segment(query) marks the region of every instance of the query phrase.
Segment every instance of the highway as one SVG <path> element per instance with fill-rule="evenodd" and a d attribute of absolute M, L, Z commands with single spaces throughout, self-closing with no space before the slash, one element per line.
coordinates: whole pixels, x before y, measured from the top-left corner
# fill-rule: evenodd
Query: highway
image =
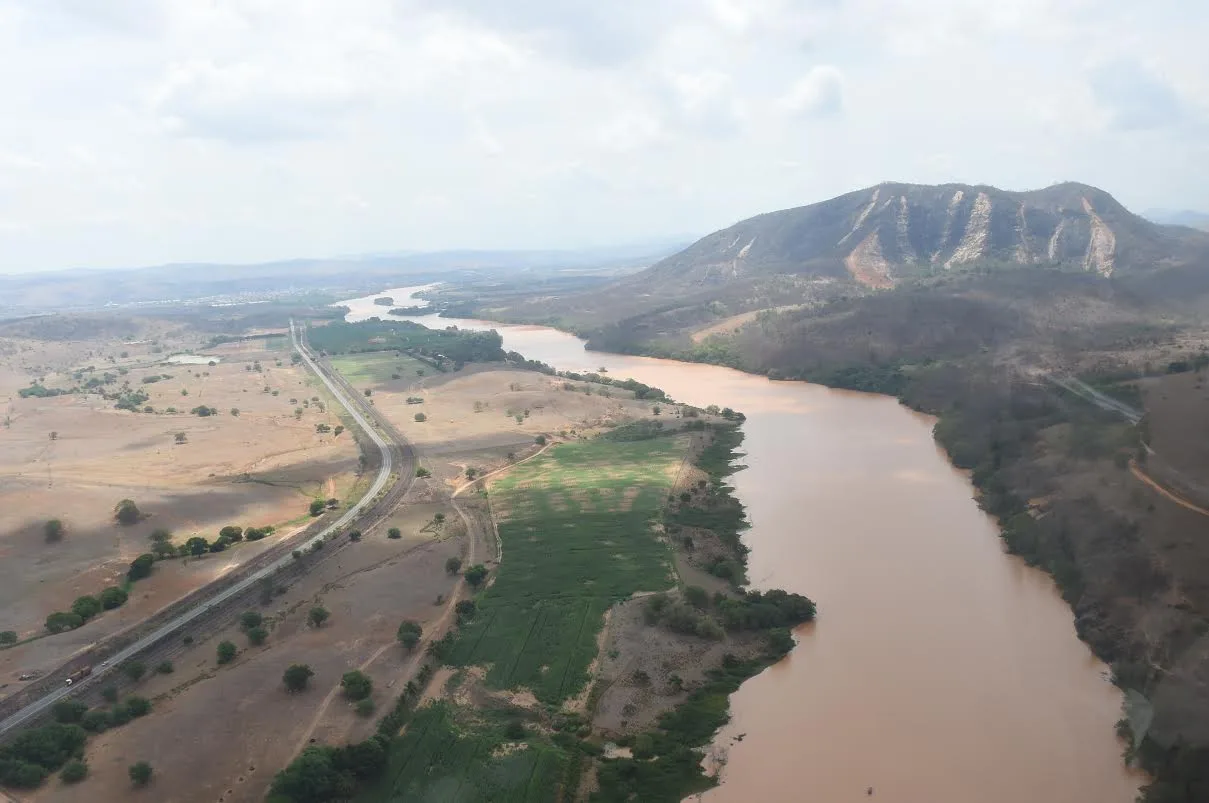
<path fill-rule="evenodd" d="M 0 721 L 0 736 L 40 714 L 61 699 L 99 681 L 125 661 L 146 650 L 233 597 L 247 590 L 261 580 L 294 561 L 292 554 L 287 554 L 204 601 L 108 658 L 102 666 L 94 667 L 91 675 L 73 684 L 59 687 Z M 373 483 L 365 494 L 339 518 L 305 543 L 304 548 L 323 540 L 355 520 L 388 484 L 395 467 L 394 453 L 389 442 L 371 425 L 357 408 L 358 404 L 348 397 L 346 390 L 322 371 L 302 343 L 295 323 L 291 319 L 290 330 L 293 345 L 311 371 L 321 380 L 328 390 L 381 452 L 381 466 Z M 410 484 L 409 477 L 402 481 Z"/>

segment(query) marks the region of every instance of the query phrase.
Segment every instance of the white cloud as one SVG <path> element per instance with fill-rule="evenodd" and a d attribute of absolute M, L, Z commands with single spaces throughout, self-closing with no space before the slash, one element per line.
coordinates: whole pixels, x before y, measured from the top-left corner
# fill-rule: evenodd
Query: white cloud
<path fill-rule="evenodd" d="M 836 67 L 828 65 L 820 65 L 814 67 L 803 77 L 793 84 L 787 93 L 780 98 L 779 104 L 781 109 L 792 115 L 806 117 L 819 117 L 836 114 L 842 111 L 844 103 L 843 75 Z"/>
<path fill-rule="evenodd" d="M 1068 176 L 1101 185 L 1130 205 L 1209 209 L 1203 121 L 1209 113 L 1209 9 L 1177 0 L 1030 0 L 997 5 L 971 0 L 663 0 L 608 5 L 589 0 L 76 0 L 0 0 L 0 84 L 6 103 L 0 134 L 0 270 L 192 260 L 255 260 L 294 255 L 450 247 L 569 246 L 710 229 L 756 213 L 817 200 L 881 179 L 984 182 L 1026 188 Z"/>

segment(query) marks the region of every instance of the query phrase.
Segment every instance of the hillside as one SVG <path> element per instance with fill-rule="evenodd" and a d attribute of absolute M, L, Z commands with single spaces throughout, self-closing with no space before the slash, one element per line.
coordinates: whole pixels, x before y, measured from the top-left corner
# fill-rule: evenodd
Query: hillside
<path fill-rule="evenodd" d="M 585 332 L 626 319 L 637 319 L 656 335 L 663 336 L 757 310 L 823 302 L 835 297 L 888 289 L 976 272 L 1032 267 L 1109 279 L 1132 279 L 1196 266 L 1209 255 L 1209 234 L 1184 227 L 1158 225 L 1132 213 L 1105 191 L 1079 183 L 1065 183 L 1034 191 L 1012 192 L 986 186 L 885 183 L 810 205 L 759 215 L 709 235 L 646 270 L 588 292 L 482 307 L 481 312 L 497 318 L 551 322 Z"/>

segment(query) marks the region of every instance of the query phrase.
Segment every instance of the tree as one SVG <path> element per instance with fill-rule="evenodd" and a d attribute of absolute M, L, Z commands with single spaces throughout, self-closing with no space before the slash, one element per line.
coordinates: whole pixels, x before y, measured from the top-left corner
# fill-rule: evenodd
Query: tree
<path fill-rule="evenodd" d="M 241 414 L 239 408 L 234 408 L 234 407 L 230 409 L 230 415 L 237 417 Z"/>
<path fill-rule="evenodd" d="M 182 548 L 189 554 L 196 556 L 202 555 L 209 551 L 210 545 L 206 538 L 199 536 L 195 536 L 187 539 Z"/>
<path fill-rule="evenodd" d="M 388 529 L 387 537 L 391 539 L 399 539 L 402 537 L 400 529 L 396 527 L 392 527 Z"/>
<path fill-rule="evenodd" d="M 309 682 L 314 673 L 310 666 L 306 664 L 293 664 L 286 669 L 283 674 L 283 682 L 287 690 L 291 693 L 295 693 L 305 690 Z"/>
<path fill-rule="evenodd" d="M 265 628 L 259 626 L 249 629 L 247 632 L 247 636 L 250 643 L 255 646 L 260 646 L 267 640 L 268 632 Z"/>
<path fill-rule="evenodd" d="M 226 539 L 219 538 L 210 544 L 209 549 L 210 553 L 219 553 L 225 550 L 229 543 Z"/>
<path fill-rule="evenodd" d="M 354 670 L 343 674 L 341 684 L 345 697 L 353 701 L 365 699 L 372 693 L 372 680 L 360 670 Z"/>
<path fill-rule="evenodd" d="M 56 542 L 62 539 L 64 531 L 64 526 L 61 520 L 57 519 L 51 519 L 46 522 L 44 526 L 44 534 L 46 542 Z"/>
<path fill-rule="evenodd" d="M 176 432 L 174 435 L 174 440 L 176 444 L 183 444 L 187 442 L 188 438 L 187 433 L 183 432 Z"/>
<path fill-rule="evenodd" d="M 126 709 L 132 717 L 136 718 L 144 716 L 151 711 L 151 702 L 144 697 L 132 695 L 126 699 L 125 704 Z"/>
<path fill-rule="evenodd" d="M 117 701 L 118 697 L 118 691 L 116 687 L 112 686 L 107 686 L 102 689 L 102 698 L 108 702 L 113 703 Z"/>
<path fill-rule="evenodd" d="M 115 507 L 115 518 L 120 524 L 127 525 L 131 525 L 136 523 L 142 518 L 142 514 L 134 501 L 129 499 L 122 499 Z"/>
<path fill-rule="evenodd" d="M 246 632 L 252 629 L 259 627 L 263 621 L 263 617 L 259 612 L 250 610 L 244 612 L 240 617 L 240 628 Z"/>
<path fill-rule="evenodd" d="M 422 467 L 418 467 L 416 470 L 415 475 L 418 478 L 426 478 L 431 476 L 431 472 L 426 468 Z"/>
<path fill-rule="evenodd" d="M 474 600 L 466 599 L 458 601 L 455 607 L 455 611 L 458 622 L 461 623 L 472 618 L 475 614 L 477 610 Z"/>
<path fill-rule="evenodd" d="M 427 417 L 424 413 L 420 412 L 413 416 L 414 420 L 421 423 L 427 421 Z"/>
<path fill-rule="evenodd" d="M 159 674 L 170 674 L 174 672 L 174 664 L 169 660 L 163 660 L 155 667 L 155 671 Z"/>
<path fill-rule="evenodd" d="M 703 588 L 699 586 L 687 586 L 684 590 L 684 596 L 686 601 L 694 607 L 703 610 L 709 607 L 709 596 L 707 591 Z"/>
<path fill-rule="evenodd" d="M 308 614 L 308 621 L 310 625 L 317 628 L 322 626 L 329 619 L 330 615 L 328 610 L 321 606 L 316 606 L 311 608 Z"/>
<path fill-rule="evenodd" d="M 241 541 L 244 537 L 244 532 L 242 528 L 237 526 L 229 525 L 223 527 L 219 533 L 219 537 L 235 542 Z"/>
<path fill-rule="evenodd" d="M 464 576 L 467 582 L 472 586 L 476 588 L 480 586 L 485 580 L 488 574 L 487 568 L 481 564 L 476 564 L 466 569 Z"/>
<path fill-rule="evenodd" d="M 126 591 L 120 587 L 116 586 L 111 586 L 104 589 L 100 595 L 100 602 L 103 608 L 107 610 L 111 610 L 121 606 L 127 601 L 128 595 Z"/>
<path fill-rule="evenodd" d="M 333 432 L 334 436 L 339 436 L 343 432 L 345 428 L 341 425 L 337 425 Z"/>
<path fill-rule="evenodd" d="M 5 646 L 15 644 L 18 640 L 18 635 L 16 631 L 7 630 L 9 631 L 0 631 L 0 646 Z"/>
<path fill-rule="evenodd" d="M 78 700 L 58 700 L 51 709 L 56 722 L 67 724 L 73 724 L 80 723 L 88 709 L 88 705 Z"/>
<path fill-rule="evenodd" d="M 233 660 L 237 653 L 237 649 L 235 645 L 227 639 L 217 645 L 217 663 L 221 665 L 228 663 Z"/>
<path fill-rule="evenodd" d="M 77 783 L 83 780 L 88 774 L 88 768 L 86 763 L 79 759 L 73 759 L 65 765 L 60 774 L 60 778 L 64 783 L 71 784 Z"/>
<path fill-rule="evenodd" d="M 56 612 L 49 615 L 45 622 L 46 629 L 51 633 L 54 634 L 80 627 L 84 622 L 82 618 L 77 614 L 69 612 Z"/>
<path fill-rule="evenodd" d="M 80 616 L 83 620 L 87 621 L 101 612 L 103 608 L 100 600 L 92 596 L 87 595 L 77 598 L 72 605 L 72 612 Z"/>
<path fill-rule="evenodd" d="M 547 439 L 545 435 L 539 435 L 535 437 L 535 443 L 541 446 L 545 446 L 547 442 Z"/>
<path fill-rule="evenodd" d="M 349 539 L 354 542 L 360 541 L 362 537 L 361 531 L 354 529 L 349 532 Z"/>
<path fill-rule="evenodd" d="M 56 431 L 52 431 L 49 433 L 49 437 L 51 441 L 56 441 L 58 438 L 58 432 Z"/>
<path fill-rule="evenodd" d="M 153 564 L 155 559 L 153 554 L 148 553 L 144 553 L 131 562 L 128 572 L 128 578 L 133 581 L 147 577 L 151 574 Z"/>
<path fill-rule="evenodd" d="M 140 661 L 131 661 L 124 666 L 123 671 L 132 681 L 137 682 L 145 675 L 146 667 L 144 663 Z"/>
<path fill-rule="evenodd" d="M 399 626 L 397 634 L 397 639 L 403 646 L 409 650 L 413 649 L 419 642 L 422 636 L 422 628 L 421 624 L 413 620 L 404 620 Z"/>
<path fill-rule="evenodd" d="M 178 553 L 177 547 L 168 541 L 155 541 L 151 547 L 151 551 L 157 560 L 168 559 L 177 557 Z"/>
<path fill-rule="evenodd" d="M 310 516 L 316 517 L 322 514 L 325 508 L 325 504 L 324 500 L 319 499 L 315 499 L 310 502 L 309 509 Z"/>
<path fill-rule="evenodd" d="M 357 702 L 355 706 L 355 711 L 357 715 L 364 717 L 368 717 L 372 715 L 375 709 L 375 706 L 372 700 L 373 699 L 365 698 Z"/>
<path fill-rule="evenodd" d="M 139 761 L 129 767 L 128 773 L 134 785 L 140 787 L 145 786 L 150 780 L 153 773 L 153 769 L 149 763 L 145 761 Z"/>
<path fill-rule="evenodd" d="M 445 569 L 448 574 L 455 575 L 460 571 L 462 563 L 461 558 L 455 556 L 447 559 L 445 563 Z"/>
<path fill-rule="evenodd" d="M 437 512 L 434 516 L 434 522 L 439 525 L 443 523 L 446 517 L 444 513 Z"/>

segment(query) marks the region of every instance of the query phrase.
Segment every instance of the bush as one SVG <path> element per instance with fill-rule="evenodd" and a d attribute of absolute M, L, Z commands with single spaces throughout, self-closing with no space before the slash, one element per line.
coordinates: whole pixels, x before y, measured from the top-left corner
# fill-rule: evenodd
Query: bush
<path fill-rule="evenodd" d="M 62 539 L 64 531 L 64 526 L 61 520 L 57 519 L 51 519 L 46 522 L 44 526 L 44 535 L 47 542 L 56 542 Z"/>
<path fill-rule="evenodd" d="M 124 703 L 125 707 L 132 717 L 136 718 L 144 716 L 151 711 L 151 702 L 142 696 L 129 696 Z"/>
<path fill-rule="evenodd" d="M 136 523 L 142 518 L 142 514 L 134 501 L 129 499 L 122 499 L 115 507 L 115 518 L 120 524 L 127 525 L 131 525 Z"/>
<path fill-rule="evenodd" d="M 259 626 L 249 629 L 247 632 L 248 639 L 251 644 L 257 646 L 263 645 L 267 639 L 268 631 L 264 628 Z"/>
<path fill-rule="evenodd" d="M 409 650 L 414 648 L 418 643 L 422 636 L 422 627 L 420 623 L 413 620 L 404 620 L 399 626 L 397 634 L 397 638 L 402 645 Z"/>
<path fill-rule="evenodd" d="M 155 559 L 153 554 L 145 553 L 138 556 L 135 560 L 131 562 L 128 572 L 128 578 L 133 581 L 147 577 L 151 574 L 153 564 Z"/>
<path fill-rule="evenodd" d="M 293 664 L 284 671 L 283 676 L 283 682 L 287 690 L 292 693 L 302 691 L 307 687 L 309 680 L 314 674 L 313 670 L 307 664 Z"/>
<path fill-rule="evenodd" d="M 400 528 L 393 527 L 389 529 L 387 534 L 389 539 L 399 539 L 402 537 Z"/>
<path fill-rule="evenodd" d="M 109 610 L 119 607 L 127 602 L 128 596 L 126 591 L 120 587 L 116 586 L 111 586 L 103 590 L 100 595 L 100 603 L 104 609 Z"/>
<path fill-rule="evenodd" d="M 66 764 L 60 773 L 60 777 L 63 782 L 69 784 L 77 783 L 85 779 L 88 773 L 88 767 L 84 761 L 77 759 L 73 759 Z"/>
<path fill-rule="evenodd" d="M 477 607 L 474 600 L 467 599 L 458 601 L 455 606 L 455 611 L 458 623 L 460 624 L 474 617 L 477 611 Z"/>
<path fill-rule="evenodd" d="M 103 688 L 101 693 L 104 700 L 110 703 L 116 702 L 118 698 L 118 691 L 116 687 L 112 686 L 107 686 Z"/>
<path fill-rule="evenodd" d="M 137 682 L 145 675 L 146 667 L 144 663 L 140 661 L 130 661 L 123 666 L 123 671 L 131 681 Z"/>
<path fill-rule="evenodd" d="M 235 645 L 227 639 L 217 645 L 216 652 L 217 663 L 221 665 L 228 663 L 234 659 L 237 653 L 237 649 Z"/>
<path fill-rule="evenodd" d="M 456 574 L 461 570 L 462 560 L 458 557 L 449 557 L 445 563 L 445 569 L 448 574 Z"/>
<path fill-rule="evenodd" d="M 362 700 L 369 697 L 372 692 L 372 680 L 360 670 L 354 670 L 343 674 L 341 684 L 345 697 L 353 701 Z"/>
<path fill-rule="evenodd" d="M 170 674 L 174 672 L 174 664 L 169 660 L 162 660 L 155 668 L 156 673 L 161 674 Z"/>
<path fill-rule="evenodd" d="M 263 617 L 258 611 L 245 611 L 240 617 L 240 628 L 246 632 L 261 625 L 263 621 Z"/>
<path fill-rule="evenodd" d="M 349 537 L 350 541 L 357 542 L 361 540 L 362 536 L 361 531 L 354 529 L 349 532 Z"/>
<path fill-rule="evenodd" d="M 414 415 L 413 417 L 416 422 L 424 422 L 427 420 L 427 416 L 424 413 L 420 412 Z"/>
<path fill-rule="evenodd" d="M 45 623 L 46 628 L 50 633 L 55 634 L 80 627 L 85 621 L 77 614 L 69 612 L 55 612 L 48 616 Z"/>
<path fill-rule="evenodd" d="M 56 722 L 67 724 L 75 724 L 80 723 L 88 710 L 88 706 L 83 702 L 76 700 L 60 700 L 55 703 L 52 708 L 52 713 Z"/>
<path fill-rule="evenodd" d="M 5 646 L 15 644 L 18 640 L 18 635 L 16 631 L 10 631 L 0 631 L 0 646 Z"/>
<path fill-rule="evenodd" d="M 151 779 L 153 772 L 151 765 L 145 761 L 139 761 L 129 767 L 128 772 L 132 782 L 135 786 L 145 786 Z"/>
<path fill-rule="evenodd" d="M 223 527 L 219 533 L 219 537 L 232 542 L 237 542 L 243 539 L 244 535 L 243 529 L 237 526 L 229 525 Z"/>
<path fill-rule="evenodd" d="M 80 724 L 87 731 L 94 733 L 102 732 L 108 728 L 110 724 L 110 719 L 109 715 L 106 711 L 97 709 L 98 710 L 90 710 L 84 714 Z"/>
<path fill-rule="evenodd" d="M 358 701 L 355 706 L 355 711 L 357 715 L 364 717 L 368 717 L 372 715 L 375 709 L 375 705 L 372 700 L 368 698 L 365 698 Z"/>
<path fill-rule="evenodd" d="M 316 517 L 320 515 L 324 512 L 326 506 L 324 500 L 318 499 L 310 501 L 309 512 L 311 516 Z"/>
<path fill-rule="evenodd" d="M 327 620 L 330 616 L 329 611 L 321 606 L 316 606 L 311 608 L 308 614 L 308 621 L 311 626 L 316 627 L 321 627 Z"/>
<path fill-rule="evenodd" d="M 85 621 L 99 614 L 103 610 L 101 601 L 95 597 L 86 595 L 78 598 L 72 603 L 72 612 L 78 615 Z"/>
<path fill-rule="evenodd" d="M 415 475 L 418 478 L 426 478 L 431 476 L 431 472 L 426 468 L 422 467 L 417 467 Z"/>
<path fill-rule="evenodd" d="M 485 580 L 488 574 L 487 568 L 481 564 L 476 564 L 466 569 L 464 573 L 464 577 L 469 584 L 477 589 Z"/>

